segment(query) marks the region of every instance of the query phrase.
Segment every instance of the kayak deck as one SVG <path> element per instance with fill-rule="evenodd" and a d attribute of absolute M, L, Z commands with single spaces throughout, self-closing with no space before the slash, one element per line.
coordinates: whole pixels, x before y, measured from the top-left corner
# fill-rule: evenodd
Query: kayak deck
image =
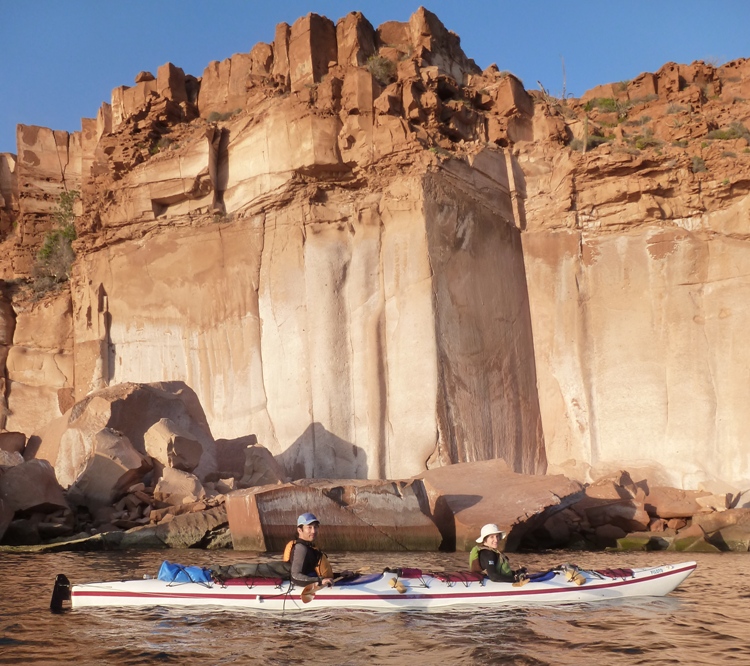
<path fill-rule="evenodd" d="M 424 610 L 463 605 L 490 606 L 584 602 L 642 596 L 664 596 L 673 590 L 696 569 L 695 561 L 648 568 L 608 570 L 576 570 L 577 577 L 560 567 L 535 580 L 518 583 L 497 583 L 470 573 L 424 573 L 418 570 L 387 570 L 380 574 L 358 576 L 330 587 L 316 589 L 308 604 L 302 601 L 303 588 L 287 580 L 263 578 L 234 579 L 202 583 L 178 583 L 155 579 L 105 582 L 70 585 L 65 578 L 53 594 L 53 611 L 56 595 L 70 601 L 71 607 L 178 606 L 203 606 L 245 608 L 274 611 L 288 611 L 338 608 L 380 610 Z"/>

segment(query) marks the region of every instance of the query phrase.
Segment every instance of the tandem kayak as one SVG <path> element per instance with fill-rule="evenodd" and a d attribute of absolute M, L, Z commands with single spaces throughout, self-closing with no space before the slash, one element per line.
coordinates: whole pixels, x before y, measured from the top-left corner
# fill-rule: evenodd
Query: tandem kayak
<path fill-rule="evenodd" d="M 588 570 L 567 565 L 545 572 L 535 574 L 515 583 L 492 582 L 480 575 L 466 572 L 426 572 L 416 569 L 388 569 L 378 574 L 357 574 L 338 581 L 331 587 L 308 586 L 303 588 L 279 577 L 252 577 L 196 582 L 165 581 L 157 578 L 71 585 L 64 575 L 58 575 L 51 603 L 52 610 L 60 610 L 64 607 L 116 607 L 135 606 L 248 608 L 264 611 L 296 611 L 333 608 L 379 610 L 428 610 L 459 606 L 515 606 L 599 601 L 633 597 L 664 596 L 671 592 L 696 569 L 696 561 L 647 568 Z"/>

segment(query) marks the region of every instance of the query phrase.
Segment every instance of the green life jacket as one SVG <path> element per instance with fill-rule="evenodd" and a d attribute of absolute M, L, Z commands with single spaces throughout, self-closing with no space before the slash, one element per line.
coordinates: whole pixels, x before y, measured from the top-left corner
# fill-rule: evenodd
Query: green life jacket
<path fill-rule="evenodd" d="M 497 555 L 495 562 L 495 569 L 498 574 L 509 576 L 513 575 L 513 571 L 505 555 L 495 550 L 482 545 L 477 545 L 472 548 L 469 557 L 469 564 L 470 570 L 474 571 L 479 565 L 474 565 L 474 562 L 479 560 L 479 554 L 481 550 L 487 550 L 491 551 Z"/>

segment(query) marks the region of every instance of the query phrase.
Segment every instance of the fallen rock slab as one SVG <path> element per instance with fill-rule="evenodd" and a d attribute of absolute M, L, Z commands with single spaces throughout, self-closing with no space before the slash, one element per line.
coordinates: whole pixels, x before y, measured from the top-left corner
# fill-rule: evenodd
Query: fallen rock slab
<path fill-rule="evenodd" d="M 296 518 L 303 512 L 312 511 L 321 521 L 319 544 L 323 550 L 378 551 L 437 550 L 441 541 L 441 535 L 429 517 L 422 512 L 414 484 L 404 481 L 330 480 L 312 480 L 237 490 L 226 495 L 226 508 L 234 549 L 275 552 L 282 551 L 289 540 L 296 537 Z"/>
<path fill-rule="evenodd" d="M 214 442 L 203 410 L 194 392 L 184 382 L 159 382 L 150 384 L 122 383 L 94 392 L 75 404 L 62 416 L 52 421 L 30 438 L 23 455 L 27 459 L 34 458 L 48 460 L 54 467 L 61 485 L 66 488 L 72 485 L 85 468 L 90 457 L 94 454 L 96 433 L 106 427 L 125 435 L 139 453 L 146 455 L 144 435 L 153 425 L 166 418 L 176 423 L 203 447 L 201 462 L 195 471 L 197 476 L 214 473 L 216 469 Z"/>
<path fill-rule="evenodd" d="M 643 504 L 633 499 L 615 500 L 600 500 L 588 498 L 575 504 L 574 508 L 578 513 L 584 513 L 591 527 L 597 527 L 605 525 L 614 525 L 621 528 L 627 532 L 646 532 L 649 528 L 650 519 Z"/>
<path fill-rule="evenodd" d="M 187 503 L 193 503 L 206 496 L 205 490 L 197 477 L 190 473 L 169 467 L 165 467 L 159 480 L 154 489 L 154 499 L 172 505 L 177 505 Z"/>
<path fill-rule="evenodd" d="M 6 469 L 5 473 L 0 476 L 0 497 L 12 511 L 34 511 L 51 513 L 60 509 L 68 509 L 69 507 L 51 464 L 45 460 L 30 460 Z"/>
<path fill-rule="evenodd" d="M 169 467 L 188 472 L 192 472 L 198 467 L 203 451 L 201 443 L 187 431 L 179 427 L 170 418 L 162 418 L 148 429 L 144 435 L 144 445 L 147 454 L 164 467 Z"/>
<path fill-rule="evenodd" d="M 93 439 L 94 453 L 88 460 L 86 466 L 69 489 L 68 496 L 72 503 L 87 506 L 92 509 L 110 504 L 118 499 L 131 486 L 140 481 L 152 467 L 150 460 L 135 449 L 127 437 L 109 428 L 104 428 L 95 434 Z"/>
<path fill-rule="evenodd" d="M 26 445 L 26 434 L 19 432 L 2 432 L 0 435 L 0 450 L 22 454 Z"/>
<path fill-rule="evenodd" d="M 698 502 L 696 498 L 712 495 L 708 492 L 684 490 L 665 486 L 651 487 L 644 503 L 646 511 L 652 516 L 657 516 L 664 519 L 681 518 L 690 517 L 704 509 Z"/>
<path fill-rule="evenodd" d="M 227 514 L 224 507 L 215 507 L 202 512 L 177 515 L 170 522 L 157 525 L 134 528 L 123 533 L 122 539 L 119 544 L 120 549 L 131 548 L 203 548 L 214 539 L 215 533 L 221 532 L 228 525 Z"/>
<path fill-rule="evenodd" d="M 290 481 L 283 469 L 269 450 L 258 444 L 245 447 L 244 455 L 245 457 L 243 475 L 238 484 L 239 488 L 246 488 L 277 483 L 282 483 Z"/>
<path fill-rule="evenodd" d="M 420 481 L 424 493 L 423 501 L 443 537 L 441 548 L 445 550 L 471 550 L 483 524 L 494 523 L 508 533 L 505 550 L 514 550 L 524 535 L 542 525 L 553 514 L 571 505 L 580 499 L 583 487 L 579 482 L 571 480 L 562 475 L 530 475 L 514 473 L 502 459 L 456 464 L 430 470 L 414 477 L 415 482 Z"/>

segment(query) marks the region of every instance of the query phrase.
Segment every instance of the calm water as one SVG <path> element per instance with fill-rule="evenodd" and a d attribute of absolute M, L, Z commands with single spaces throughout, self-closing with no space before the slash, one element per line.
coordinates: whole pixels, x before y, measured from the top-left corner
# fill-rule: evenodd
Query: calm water
<path fill-rule="evenodd" d="M 204 566 L 253 560 L 253 554 L 230 551 L 212 552 L 192 550 L 119 553 L 65 553 L 42 555 L 0 555 L 4 575 L 0 583 L 0 664 L 177 664 L 191 666 L 242 664 L 473 664 L 583 665 L 750 664 L 750 554 L 692 555 L 665 553 L 602 554 L 561 552 L 541 555 L 511 554 L 511 564 L 539 571 L 569 561 L 585 567 L 646 566 L 697 559 L 699 569 L 668 597 L 516 609 L 383 613 L 359 611 L 321 611 L 279 616 L 247 611 L 217 611 L 174 609 L 79 609 L 54 616 L 48 609 L 53 580 L 58 572 L 66 573 L 73 583 L 134 578 L 155 574 L 162 559 Z M 412 566 L 428 569 L 465 569 L 466 554 L 338 554 L 331 555 L 337 568 Z"/>

